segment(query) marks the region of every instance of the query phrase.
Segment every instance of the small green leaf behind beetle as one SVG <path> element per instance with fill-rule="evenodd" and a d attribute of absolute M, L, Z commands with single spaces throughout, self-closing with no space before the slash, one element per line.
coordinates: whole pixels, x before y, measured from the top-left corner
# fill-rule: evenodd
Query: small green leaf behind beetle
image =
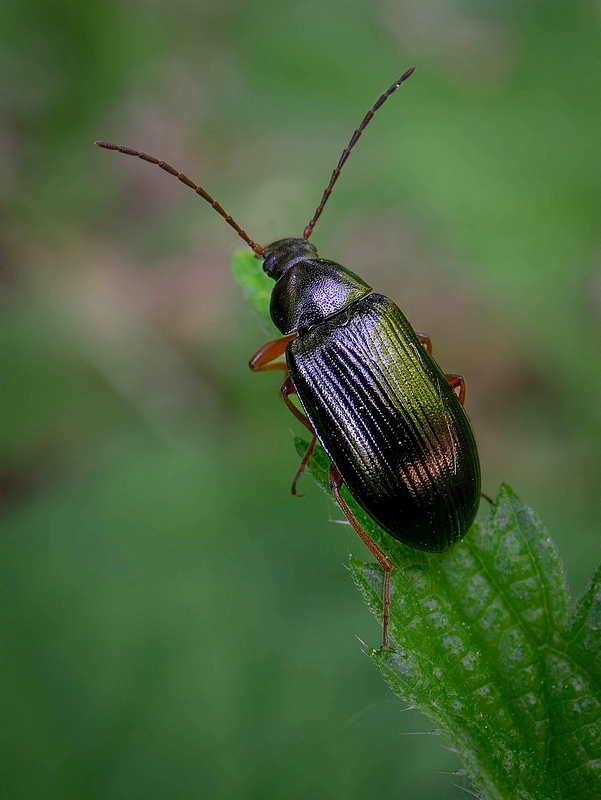
<path fill-rule="evenodd" d="M 269 309 L 270 298 L 273 287 L 273 281 L 262 271 L 262 262 L 251 252 L 245 250 L 235 252 L 232 263 L 232 270 L 235 278 L 242 289 L 245 298 L 253 305 L 260 315 L 262 322 L 266 323 L 269 332 L 275 335 L 277 332 L 271 320 Z"/>

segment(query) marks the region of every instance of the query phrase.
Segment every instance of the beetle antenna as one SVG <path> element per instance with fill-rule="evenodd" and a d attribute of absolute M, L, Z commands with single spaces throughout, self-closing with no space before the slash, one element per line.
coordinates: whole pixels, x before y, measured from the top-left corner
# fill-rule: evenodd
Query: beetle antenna
<path fill-rule="evenodd" d="M 105 149 L 117 151 L 121 153 L 139 158 L 150 163 L 158 166 L 165 171 L 174 176 L 184 184 L 192 189 L 212 206 L 238 234 L 251 248 L 257 256 L 263 256 L 263 248 L 254 242 L 229 214 L 227 214 L 220 204 L 211 197 L 202 187 L 198 186 L 184 174 L 179 172 L 167 163 L 143 152 L 106 142 L 102 141 L 96 141 L 95 144 L 100 147 Z"/>
<path fill-rule="evenodd" d="M 354 132 L 348 145 L 343 152 L 338 164 L 334 170 L 328 185 L 317 208 L 313 217 L 304 230 L 303 235 L 305 239 L 309 238 L 317 221 L 320 216 L 344 165 L 351 151 L 375 113 L 389 97 L 393 93 L 400 87 L 402 83 L 412 75 L 416 68 L 412 66 L 380 96 L 374 105 L 367 113 L 360 125 Z"/>

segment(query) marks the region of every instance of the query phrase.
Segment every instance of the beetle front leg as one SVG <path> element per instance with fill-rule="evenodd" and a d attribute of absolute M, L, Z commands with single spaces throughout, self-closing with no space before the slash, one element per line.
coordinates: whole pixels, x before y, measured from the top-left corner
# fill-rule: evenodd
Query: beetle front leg
<path fill-rule="evenodd" d="M 285 362 L 275 360 L 284 355 L 287 345 L 297 334 L 293 334 L 266 343 L 253 355 L 249 361 L 249 366 L 252 371 L 262 371 L 278 369 L 283 369 L 287 372 L 287 366 Z"/>
<path fill-rule="evenodd" d="M 459 401 L 463 406 L 466 392 L 466 386 L 464 378 L 460 375 L 450 374 L 445 375 L 448 382 L 452 389 L 459 387 L 459 392 L 458 397 Z"/>
<path fill-rule="evenodd" d="M 383 569 L 384 575 L 382 601 L 382 648 L 389 648 L 388 632 L 390 601 L 390 573 L 394 567 L 393 563 L 373 541 L 355 518 L 340 492 L 343 482 L 342 477 L 332 464 L 329 470 L 329 481 L 331 490 L 337 502 L 347 519 Z"/>

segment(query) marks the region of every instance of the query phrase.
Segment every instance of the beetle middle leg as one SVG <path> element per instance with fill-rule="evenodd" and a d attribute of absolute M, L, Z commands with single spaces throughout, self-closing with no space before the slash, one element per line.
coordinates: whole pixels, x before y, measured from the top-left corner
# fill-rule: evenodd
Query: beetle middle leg
<path fill-rule="evenodd" d="M 288 344 L 297 334 L 293 334 L 266 343 L 249 359 L 249 365 L 252 371 L 263 371 L 281 369 L 288 373 L 288 369 L 285 361 L 278 361 L 284 354 Z M 297 482 L 304 471 L 314 451 L 316 443 L 316 437 L 313 429 L 308 419 L 292 402 L 289 398 L 290 394 L 295 394 L 296 390 L 289 373 L 280 389 L 281 396 L 289 409 L 294 415 L 312 434 L 312 438 L 308 448 L 304 455 L 294 476 L 290 492 L 295 496 L 303 497 L 296 490 Z"/>
<path fill-rule="evenodd" d="M 459 401 L 463 406 L 464 402 L 466 393 L 466 386 L 464 378 L 461 375 L 451 374 L 444 375 L 452 389 L 459 387 L 459 392 L 458 397 Z"/>
<path fill-rule="evenodd" d="M 281 369 L 288 373 L 287 365 L 285 361 L 277 361 L 285 352 L 287 345 L 297 335 L 295 334 L 270 341 L 261 347 L 252 357 L 249 362 L 250 368 L 254 371 L 261 371 Z M 296 390 L 289 373 L 280 389 L 281 396 L 289 409 L 294 415 L 312 434 L 312 438 L 295 474 L 291 488 L 291 493 L 295 496 L 303 497 L 296 490 L 297 482 L 305 470 L 310 459 L 315 449 L 316 437 L 313 429 L 307 417 L 290 401 L 290 394 L 296 394 Z"/>
<path fill-rule="evenodd" d="M 314 452 L 317 438 L 314 434 L 305 453 L 303 456 L 295 474 L 291 487 L 291 492 L 293 496 L 302 497 L 305 495 L 297 493 L 296 487 L 299 479 L 305 470 L 311 457 Z"/>
<path fill-rule="evenodd" d="M 290 394 L 296 394 L 296 389 L 290 375 L 288 375 L 280 388 L 280 392 L 283 399 L 289 409 L 293 414 L 312 434 L 312 438 L 306 452 L 302 458 L 293 480 L 291 488 L 291 493 L 295 496 L 303 497 L 296 492 L 296 486 L 299 479 L 305 470 L 314 451 L 317 439 L 313 427 L 308 419 L 297 406 L 293 404 L 290 398 Z"/>
<path fill-rule="evenodd" d="M 373 541 L 355 518 L 346 502 L 342 497 L 340 491 L 343 484 L 342 476 L 332 464 L 329 470 L 329 481 L 331 490 L 338 504 L 349 522 L 381 566 L 384 574 L 382 601 L 382 648 L 390 648 L 388 634 L 390 599 L 390 573 L 394 567 L 393 563 Z"/>

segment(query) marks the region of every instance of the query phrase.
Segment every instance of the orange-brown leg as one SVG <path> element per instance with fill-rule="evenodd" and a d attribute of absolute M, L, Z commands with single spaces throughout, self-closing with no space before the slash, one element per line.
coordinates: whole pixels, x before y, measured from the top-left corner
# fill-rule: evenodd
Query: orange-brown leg
<path fill-rule="evenodd" d="M 289 409 L 298 420 L 314 435 L 316 435 L 310 422 L 303 412 L 294 405 L 290 399 L 290 394 L 297 394 L 292 379 L 289 374 L 284 381 L 280 389 L 280 393 L 284 401 Z"/>
<path fill-rule="evenodd" d="M 287 345 L 297 334 L 293 334 L 269 342 L 262 346 L 252 357 L 249 362 L 249 367 L 254 371 L 261 371 L 279 369 L 288 370 L 285 361 L 275 361 L 279 358 L 284 355 Z"/>
<path fill-rule="evenodd" d="M 329 481 L 331 490 L 337 502 L 347 519 L 383 569 L 384 575 L 382 602 L 383 606 L 382 621 L 382 648 L 390 647 L 388 637 L 389 614 L 390 604 L 390 574 L 394 566 L 392 562 L 373 541 L 364 530 L 356 519 L 345 501 L 340 494 L 340 490 L 343 484 L 342 477 L 332 464 L 329 470 Z"/>
<path fill-rule="evenodd" d="M 459 387 L 459 392 L 458 397 L 459 401 L 463 406 L 466 392 L 466 385 L 464 379 L 461 375 L 449 374 L 445 376 L 452 389 Z"/>
<path fill-rule="evenodd" d="M 313 435 L 309 445 L 300 463 L 293 480 L 291 488 L 291 492 L 293 496 L 301 497 L 305 496 L 296 491 L 297 482 L 305 470 L 311 457 L 314 453 L 317 437 Z"/>
<path fill-rule="evenodd" d="M 464 404 L 466 389 L 465 381 L 461 375 L 447 374 L 446 377 L 452 389 L 459 387 L 459 393 L 458 398 L 461 404 Z M 481 497 L 488 501 L 490 504 L 494 504 L 492 498 L 484 492 L 481 492 Z"/>
<path fill-rule="evenodd" d="M 257 351 L 249 361 L 250 368 L 254 371 L 261 371 L 281 369 L 288 373 L 286 361 L 275 361 L 285 353 L 287 345 L 297 334 L 293 334 L 267 343 Z M 280 392 L 284 401 L 290 410 L 301 423 L 307 427 L 312 434 L 312 438 L 308 448 L 300 463 L 293 480 L 291 490 L 293 495 L 299 496 L 296 491 L 297 482 L 304 471 L 315 448 L 316 438 L 312 426 L 307 418 L 290 400 L 289 395 L 297 392 L 291 379 L 288 374 L 281 387 Z"/>
<path fill-rule="evenodd" d="M 432 355 L 432 345 L 429 335 L 416 331 L 416 334 L 421 344 L 426 348 L 428 353 Z"/>
<path fill-rule="evenodd" d="M 316 437 L 315 432 L 309 420 L 303 412 L 293 404 L 290 398 L 290 394 L 296 394 L 296 390 L 293 383 L 292 378 L 288 375 L 280 388 L 280 392 L 283 399 L 289 409 L 293 414 L 312 434 L 312 438 L 308 448 L 300 463 L 292 483 L 291 491 L 293 495 L 298 496 L 296 490 L 296 486 L 299 479 L 306 467 L 310 458 L 314 451 L 316 443 Z"/>

